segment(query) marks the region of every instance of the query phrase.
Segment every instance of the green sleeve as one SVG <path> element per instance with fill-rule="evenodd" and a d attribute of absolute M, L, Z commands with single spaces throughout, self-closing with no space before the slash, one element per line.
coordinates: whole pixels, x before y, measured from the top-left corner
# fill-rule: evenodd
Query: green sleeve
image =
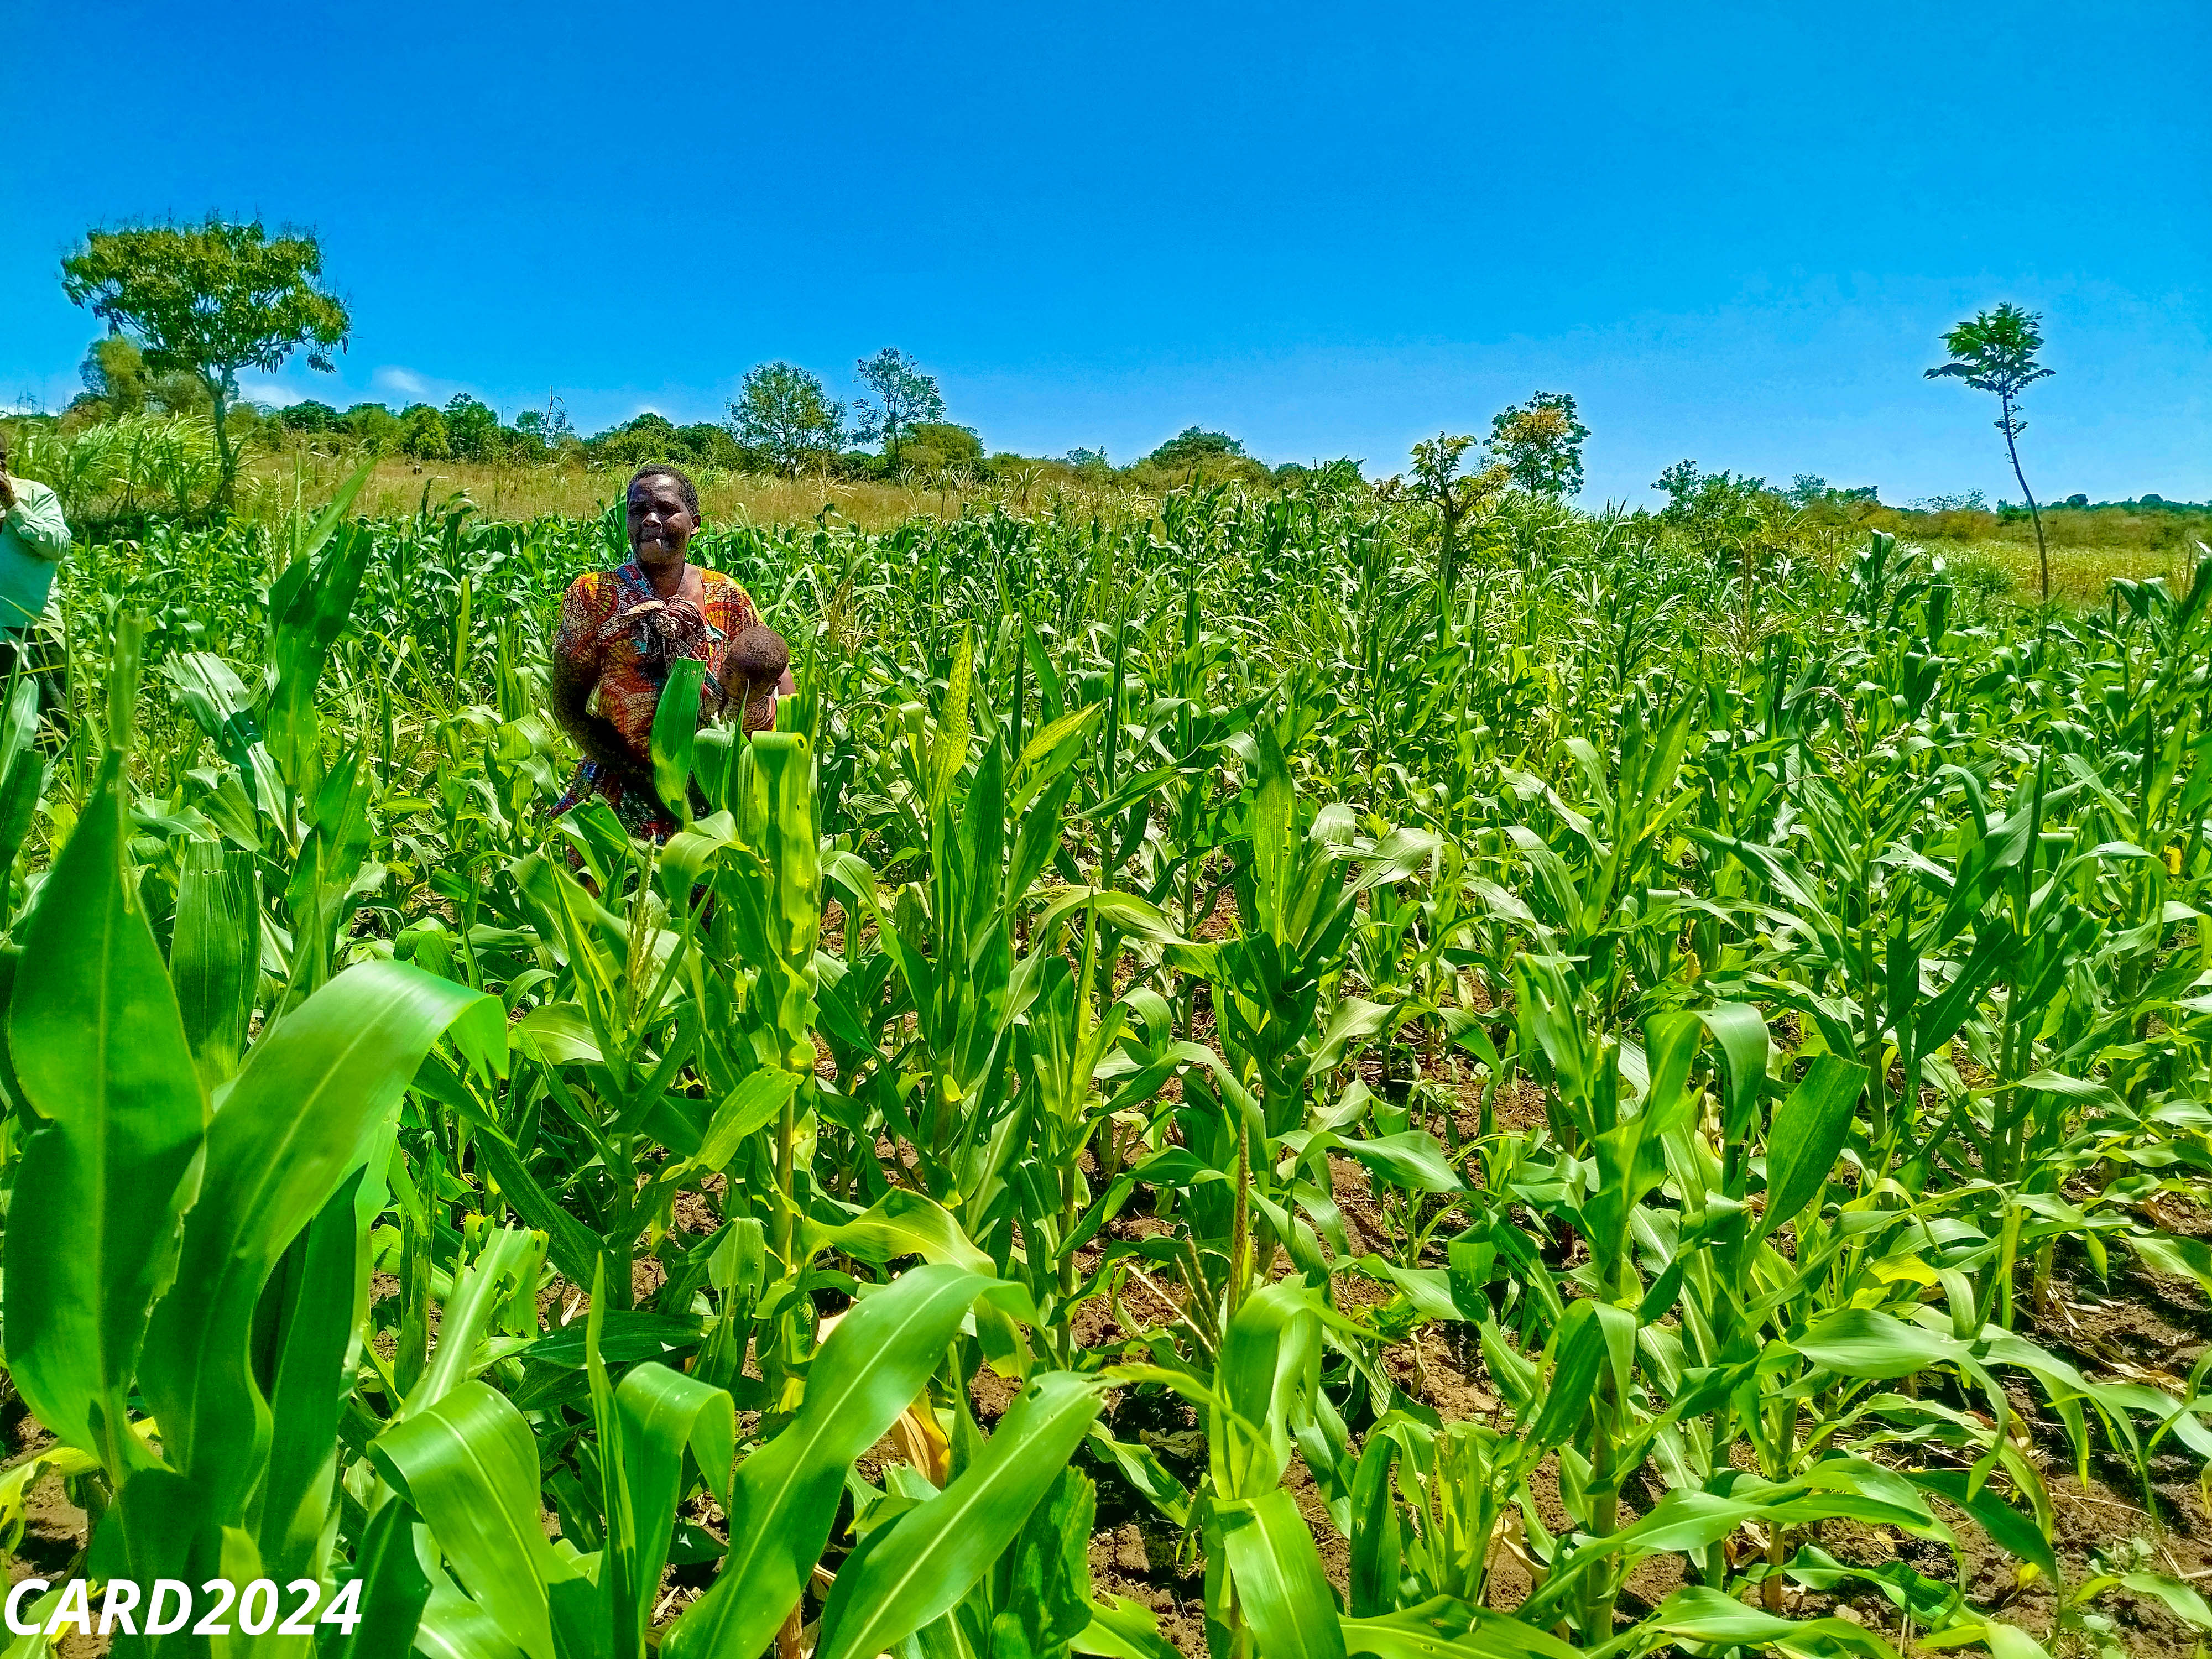
<path fill-rule="evenodd" d="M 28 481 L 16 480 L 17 504 L 5 513 L 5 524 L 21 540 L 27 550 L 40 557 L 56 562 L 64 557 L 71 545 L 71 536 L 63 515 L 58 495 L 50 489 Z"/>

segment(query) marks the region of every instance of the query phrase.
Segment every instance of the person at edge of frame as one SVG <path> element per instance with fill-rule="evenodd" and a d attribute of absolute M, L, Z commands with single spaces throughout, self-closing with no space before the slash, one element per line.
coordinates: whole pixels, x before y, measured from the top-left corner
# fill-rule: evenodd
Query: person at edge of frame
<path fill-rule="evenodd" d="M 750 595 L 728 575 L 688 562 L 687 551 L 701 520 L 696 489 L 690 477 L 673 465 L 653 464 L 638 469 L 628 486 L 626 512 L 631 559 L 613 570 L 586 573 L 567 589 L 551 654 L 553 713 L 584 755 L 566 793 L 552 810 L 556 817 L 595 795 L 606 801 L 631 834 L 665 842 L 678 828 L 675 816 L 658 795 L 652 776 L 650 740 L 662 690 L 675 660 L 691 657 L 707 665 L 698 720 L 703 725 L 720 717 L 737 695 L 748 731 L 757 724 L 762 708 L 773 721 L 773 697 L 747 704 L 745 685 L 731 682 L 732 648 L 739 635 L 761 628 L 757 610 Z M 787 671 L 775 689 L 787 695 L 795 688 Z"/>
<path fill-rule="evenodd" d="M 52 730 L 47 743 L 67 736 L 66 655 L 62 647 L 60 617 L 53 602 L 54 576 L 72 541 L 56 493 L 46 484 L 11 475 L 6 434 L 0 430 L 0 693 L 15 683 L 18 673 L 29 677 L 36 689 L 39 711 Z"/>

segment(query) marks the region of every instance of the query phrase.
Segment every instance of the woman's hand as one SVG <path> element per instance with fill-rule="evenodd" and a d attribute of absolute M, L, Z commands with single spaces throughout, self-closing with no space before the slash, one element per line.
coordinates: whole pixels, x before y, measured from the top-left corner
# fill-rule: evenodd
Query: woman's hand
<path fill-rule="evenodd" d="M 556 720 L 575 742 L 584 756 L 619 780 L 626 788 L 644 793 L 650 799 L 658 799 L 647 765 L 642 764 L 612 722 L 588 708 L 596 679 L 578 671 L 556 653 L 552 671 L 552 707 Z"/>

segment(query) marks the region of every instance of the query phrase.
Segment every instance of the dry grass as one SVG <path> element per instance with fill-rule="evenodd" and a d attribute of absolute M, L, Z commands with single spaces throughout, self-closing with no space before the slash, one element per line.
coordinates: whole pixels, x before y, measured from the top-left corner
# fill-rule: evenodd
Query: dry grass
<path fill-rule="evenodd" d="M 2177 597 L 2188 592 L 2197 555 L 2195 548 L 2155 548 L 2131 543 L 2114 544 L 2052 546 L 2050 556 L 2054 601 L 2070 610 L 2104 604 L 2112 580 L 2163 577 Z M 1960 574 L 1989 573 L 1983 580 L 2002 577 L 2004 591 L 2015 601 L 2032 603 L 2039 597 L 2040 580 L 2035 544 L 2008 538 L 1960 542 L 1930 539 L 1922 544 Z"/>
<path fill-rule="evenodd" d="M 918 515 L 955 519 L 964 510 L 1001 505 L 1018 514 L 1047 509 L 1056 497 L 1070 499 L 1084 512 L 1145 515 L 1156 509 L 1158 496 L 1119 483 L 1097 486 L 1063 479 L 1034 479 L 1028 484 L 981 481 L 948 490 L 821 476 L 788 478 L 708 471 L 699 476 L 702 509 L 718 523 L 791 524 L 828 512 L 874 532 Z M 414 463 L 401 456 L 380 459 L 358 505 L 374 516 L 396 518 L 463 491 L 489 516 L 505 519 L 596 514 L 619 495 L 630 468 L 515 467 L 458 462 Z M 2112 579 L 2164 576 L 2176 593 L 2186 592 L 2197 554 L 2193 538 L 2160 547 L 2135 534 L 2104 544 L 2083 539 L 2099 515 L 2053 515 L 2055 529 L 2051 561 L 2055 599 L 2069 609 L 2102 604 Z M 1958 536 L 1899 533 L 1942 556 L 1954 569 L 2022 602 L 2033 602 L 2039 588 L 2035 544 L 2024 525 L 1997 536 L 1985 533 L 1998 522 L 1990 514 L 1966 514 L 1958 529 L 1984 532 Z M 326 501 L 356 464 L 352 459 L 303 451 L 251 460 L 239 493 L 241 510 L 274 522 L 298 500 L 311 507 Z"/>
<path fill-rule="evenodd" d="M 826 510 L 871 531 L 882 531 L 917 515 L 957 518 L 964 508 L 1004 504 L 1012 512 L 1036 511 L 1059 495 L 1077 501 L 1085 509 L 1144 510 L 1153 499 L 1121 485 L 1097 489 L 1057 481 L 975 483 L 947 490 L 819 476 L 787 478 L 707 471 L 698 476 L 703 514 L 719 523 L 784 524 L 810 520 Z M 402 457 L 380 458 L 356 506 L 375 517 L 400 517 L 461 491 L 492 518 L 525 520 L 545 514 L 593 515 L 618 497 L 632 468 L 514 467 L 451 461 L 416 463 Z M 241 477 L 238 500 L 242 513 L 274 520 L 299 501 L 311 508 L 326 501 L 358 461 L 303 452 L 254 459 Z"/>

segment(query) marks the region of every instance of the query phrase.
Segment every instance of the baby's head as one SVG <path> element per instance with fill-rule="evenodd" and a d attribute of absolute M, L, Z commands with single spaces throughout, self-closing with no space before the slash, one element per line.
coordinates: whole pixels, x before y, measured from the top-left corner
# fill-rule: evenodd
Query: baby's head
<path fill-rule="evenodd" d="M 778 633 L 757 623 L 737 632 L 726 660 L 731 690 L 743 705 L 742 729 L 749 732 L 773 726 L 775 692 L 790 663 L 789 646 Z"/>
<path fill-rule="evenodd" d="M 736 633 L 727 660 L 732 681 L 744 681 L 754 692 L 773 689 L 788 668 L 790 655 L 788 645 L 779 634 L 757 623 Z"/>

